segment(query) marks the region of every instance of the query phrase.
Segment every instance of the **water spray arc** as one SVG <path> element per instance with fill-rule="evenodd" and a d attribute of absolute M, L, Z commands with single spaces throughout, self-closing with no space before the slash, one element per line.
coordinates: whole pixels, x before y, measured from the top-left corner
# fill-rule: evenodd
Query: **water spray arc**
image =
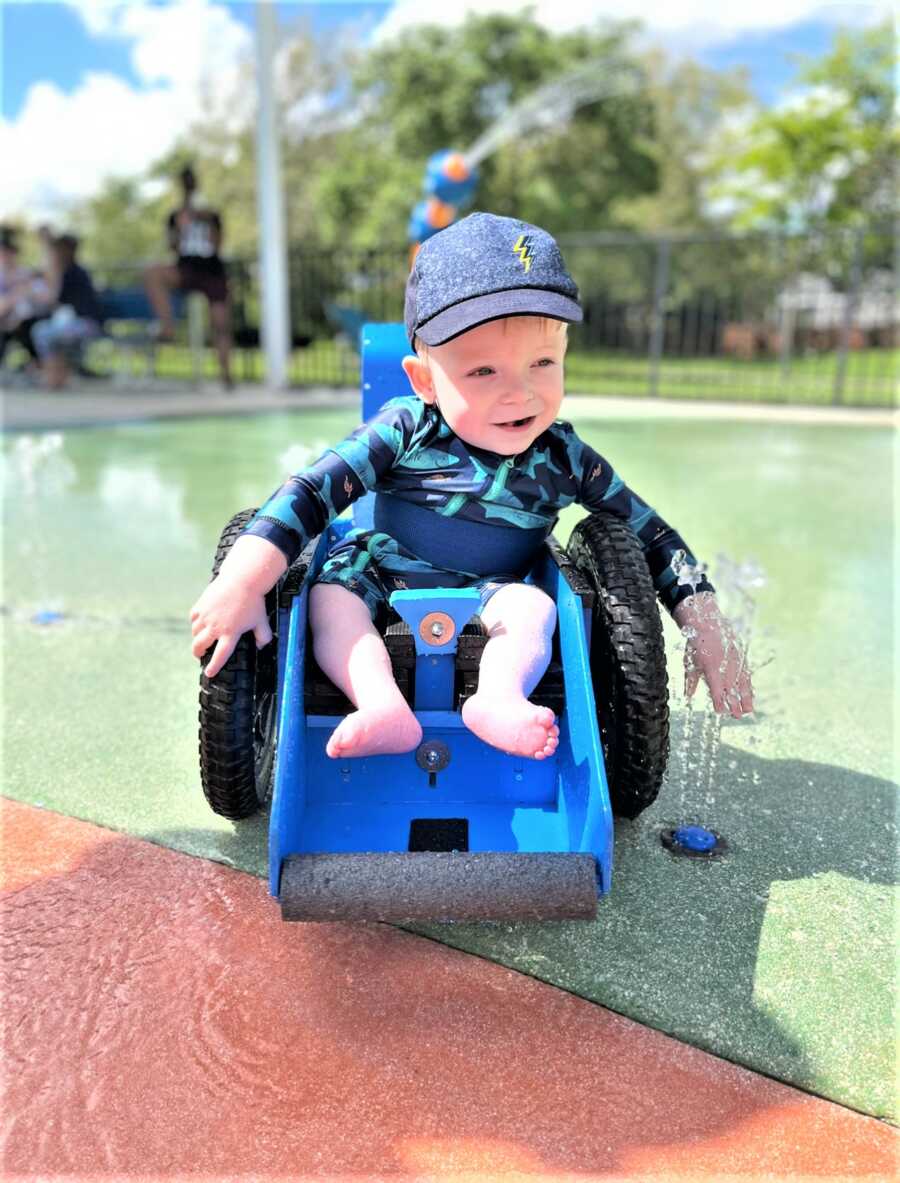
<path fill-rule="evenodd" d="M 645 85 L 638 69 L 602 58 L 587 62 L 522 99 L 503 114 L 466 150 L 444 149 L 432 155 L 427 162 L 423 184 L 424 196 L 413 209 L 408 228 L 412 259 L 421 243 L 456 220 L 474 198 L 479 178 L 478 165 L 506 142 L 538 132 L 557 128 L 569 120 L 577 109 L 589 103 L 635 94 Z"/>

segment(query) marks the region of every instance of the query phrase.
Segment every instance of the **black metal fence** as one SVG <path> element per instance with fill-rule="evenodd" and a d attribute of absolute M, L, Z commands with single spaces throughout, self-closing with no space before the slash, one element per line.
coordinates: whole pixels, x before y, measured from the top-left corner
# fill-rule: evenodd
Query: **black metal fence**
<path fill-rule="evenodd" d="M 889 227 L 824 234 L 641 238 L 595 232 L 560 237 L 560 244 L 581 291 L 585 320 L 571 332 L 566 384 L 571 393 L 880 406 L 895 404 L 898 336 L 897 237 Z M 362 322 L 401 320 L 409 251 L 401 244 L 370 251 L 291 249 L 289 257 L 290 308 L 293 343 L 289 377 L 295 385 L 355 386 L 359 381 L 358 331 Z M 258 269 L 255 263 L 239 260 L 230 263 L 238 376 L 246 380 L 262 379 Z M 123 282 L 124 276 L 97 274 L 101 282 Z"/>

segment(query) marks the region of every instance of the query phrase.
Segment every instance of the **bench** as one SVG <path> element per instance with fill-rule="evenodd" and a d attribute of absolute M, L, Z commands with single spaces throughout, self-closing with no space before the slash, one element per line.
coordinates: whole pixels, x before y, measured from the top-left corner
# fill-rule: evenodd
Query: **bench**
<path fill-rule="evenodd" d="M 158 343 L 154 329 L 158 318 L 143 287 L 136 287 L 100 289 L 97 293 L 105 328 L 101 341 L 112 342 L 116 348 L 143 356 L 145 373 L 155 376 Z M 200 381 L 203 371 L 203 353 L 205 346 L 205 298 L 173 291 L 170 295 L 174 318 L 187 320 L 187 331 L 192 363 L 192 375 L 195 382 Z"/>

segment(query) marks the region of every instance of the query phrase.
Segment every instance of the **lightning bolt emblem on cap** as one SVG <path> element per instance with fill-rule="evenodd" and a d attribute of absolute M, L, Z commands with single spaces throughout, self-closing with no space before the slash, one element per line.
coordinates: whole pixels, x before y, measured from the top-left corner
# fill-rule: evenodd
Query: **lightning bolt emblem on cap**
<path fill-rule="evenodd" d="M 513 253 L 517 254 L 521 262 L 526 273 L 530 270 L 533 255 L 529 254 L 530 246 L 530 237 L 522 233 L 517 240 L 513 248 Z"/>

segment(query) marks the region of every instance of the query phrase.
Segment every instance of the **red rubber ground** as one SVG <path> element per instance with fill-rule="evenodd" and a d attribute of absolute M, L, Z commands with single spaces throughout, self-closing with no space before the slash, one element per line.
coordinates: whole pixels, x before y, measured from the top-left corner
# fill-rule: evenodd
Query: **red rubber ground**
<path fill-rule="evenodd" d="M 894 1179 L 898 1141 L 894 1129 L 730 1064 L 528 977 L 384 925 L 283 925 L 261 879 L 26 805 L 6 803 L 3 810 L 3 922 L 4 1180 L 337 1180 L 523 1180 Z"/>

